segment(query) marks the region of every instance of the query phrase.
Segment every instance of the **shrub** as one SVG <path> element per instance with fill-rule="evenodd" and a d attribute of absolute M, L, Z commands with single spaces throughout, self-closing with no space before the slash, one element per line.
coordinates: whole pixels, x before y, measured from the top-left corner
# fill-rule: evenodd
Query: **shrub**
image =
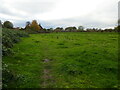
<path fill-rule="evenodd" d="M 16 43 L 20 41 L 20 37 L 28 37 L 28 34 L 26 32 L 22 31 L 12 30 L 4 28 L 2 30 L 2 51 L 3 55 L 9 55 L 12 50 L 10 49 L 13 47 L 14 43 Z"/>
<path fill-rule="evenodd" d="M 3 84 L 2 85 L 3 88 L 11 87 L 12 82 L 18 82 L 22 80 L 24 80 L 24 79 L 23 75 L 18 74 L 14 74 L 10 69 L 9 71 L 8 65 L 3 62 L 2 63 L 2 67 L 3 65 L 2 70 L 2 76 L 3 74 L 2 80 Z"/>
<path fill-rule="evenodd" d="M 5 21 L 3 24 L 4 27 L 12 29 L 10 28 L 13 28 L 13 24 L 9 21 Z"/>
<path fill-rule="evenodd" d="M 29 36 L 26 32 L 22 31 L 7 29 L 8 28 L 3 28 L 2 31 L 2 52 L 3 56 L 8 55 L 10 55 L 12 53 L 12 49 L 11 49 L 15 43 L 19 42 L 20 41 L 20 37 L 28 37 Z M 5 61 L 2 61 L 2 65 L 3 69 L 2 68 L 3 79 L 2 77 L 3 84 L 3 88 L 6 88 L 8 85 L 10 83 L 15 81 L 15 82 L 19 80 L 21 80 L 22 76 L 21 75 L 17 75 L 13 73 L 13 72 L 9 70 L 8 65 L 3 62 Z"/>

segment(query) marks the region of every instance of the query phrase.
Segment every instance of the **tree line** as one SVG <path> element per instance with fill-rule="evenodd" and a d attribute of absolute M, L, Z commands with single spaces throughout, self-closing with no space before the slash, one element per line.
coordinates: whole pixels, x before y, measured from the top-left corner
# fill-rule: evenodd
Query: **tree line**
<path fill-rule="evenodd" d="M 36 20 L 32 20 L 32 22 L 28 21 L 26 23 L 25 28 L 18 28 L 20 27 L 14 28 L 14 27 L 13 23 L 9 21 L 5 21 L 3 24 L 0 19 L 0 26 L 4 27 L 2 28 L 7 28 L 19 30 L 23 30 L 27 32 L 34 33 L 43 33 L 58 32 L 120 32 L 120 20 L 118 20 L 118 26 L 114 27 L 114 29 L 103 29 L 93 28 L 89 28 L 85 29 L 83 26 L 79 26 L 78 28 L 74 26 L 72 27 L 66 27 L 65 29 L 62 27 L 58 27 L 54 29 L 52 28 L 47 29 L 42 27 L 40 23 L 39 24 Z"/>

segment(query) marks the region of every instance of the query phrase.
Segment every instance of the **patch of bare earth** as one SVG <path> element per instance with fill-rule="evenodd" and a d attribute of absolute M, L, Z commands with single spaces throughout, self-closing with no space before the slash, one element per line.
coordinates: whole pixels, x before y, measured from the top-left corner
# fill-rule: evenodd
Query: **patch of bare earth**
<path fill-rule="evenodd" d="M 46 68 L 48 67 L 46 66 L 51 67 L 50 64 L 50 60 L 49 59 L 45 59 L 43 60 L 44 66 L 43 73 L 42 80 L 43 78 L 42 86 L 43 88 L 47 88 L 51 86 L 53 82 L 53 77 L 52 77 L 50 68 Z"/>

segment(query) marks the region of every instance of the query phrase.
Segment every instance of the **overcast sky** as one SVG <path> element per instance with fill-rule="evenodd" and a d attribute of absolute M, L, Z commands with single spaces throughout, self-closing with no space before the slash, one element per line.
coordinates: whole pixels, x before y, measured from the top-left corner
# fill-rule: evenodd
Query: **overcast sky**
<path fill-rule="evenodd" d="M 62 27 L 75 26 L 77 27 L 82 25 L 83 26 L 86 28 L 94 28 L 92 27 L 99 28 L 108 28 L 113 27 L 117 25 L 118 15 L 118 1 L 120 0 L 0 0 L 1 5 L 0 6 L 0 19 L 3 22 L 7 20 L 12 21 L 16 28 L 17 26 L 24 27 L 26 22 L 27 21 L 31 21 L 35 19 L 45 28 L 48 28 L 53 27 L 51 28 Z"/>

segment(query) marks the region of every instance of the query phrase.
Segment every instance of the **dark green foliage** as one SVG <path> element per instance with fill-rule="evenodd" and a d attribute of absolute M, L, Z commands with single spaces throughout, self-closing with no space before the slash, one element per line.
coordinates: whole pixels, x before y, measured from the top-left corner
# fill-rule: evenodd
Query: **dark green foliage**
<path fill-rule="evenodd" d="M 64 31 L 72 32 L 77 31 L 77 28 L 75 27 L 68 27 L 64 29 L 66 30 Z"/>
<path fill-rule="evenodd" d="M 13 26 L 12 22 L 8 21 L 5 21 L 3 24 L 3 25 L 5 28 L 9 28 L 12 29 L 13 27 Z"/>
<path fill-rule="evenodd" d="M 2 77 L 3 88 L 11 87 L 11 85 L 14 84 L 12 83 L 17 81 L 18 82 L 25 79 L 24 78 L 22 75 L 18 75 L 14 73 L 12 73 L 14 72 L 8 69 L 8 65 L 3 62 L 2 65 L 3 63 L 2 67 L 2 71 L 3 79 Z M 17 84 L 16 85 L 17 87 Z"/>
<path fill-rule="evenodd" d="M 53 31 L 55 32 L 59 32 L 63 31 L 63 28 L 59 27 L 58 27 Z"/>
<path fill-rule="evenodd" d="M 78 29 L 78 31 L 83 32 L 84 31 L 84 27 L 83 26 L 79 26 Z"/>
<path fill-rule="evenodd" d="M 20 37 L 28 37 L 28 34 L 26 32 L 13 30 L 4 28 L 2 30 L 2 52 L 3 56 L 7 55 L 11 55 L 9 54 L 13 53 L 13 50 L 11 49 L 16 42 L 17 44 L 20 40 Z M 2 63 L 3 67 L 2 73 L 3 77 L 3 88 L 7 87 L 9 84 L 9 88 L 10 86 L 12 83 L 12 82 L 16 82 L 17 80 L 17 82 L 23 77 L 21 75 L 15 74 L 11 71 L 8 69 L 8 65 L 3 62 L 5 61 L 2 62 L 3 64 Z"/>
<path fill-rule="evenodd" d="M 2 51 L 3 55 L 9 55 L 11 51 L 12 46 L 13 48 L 14 43 L 16 43 L 20 41 L 20 37 L 26 37 L 29 35 L 27 33 L 22 31 L 12 30 L 4 28 L 2 30 Z"/>
<path fill-rule="evenodd" d="M 113 29 L 117 32 L 120 32 L 120 25 L 116 27 Z"/>

